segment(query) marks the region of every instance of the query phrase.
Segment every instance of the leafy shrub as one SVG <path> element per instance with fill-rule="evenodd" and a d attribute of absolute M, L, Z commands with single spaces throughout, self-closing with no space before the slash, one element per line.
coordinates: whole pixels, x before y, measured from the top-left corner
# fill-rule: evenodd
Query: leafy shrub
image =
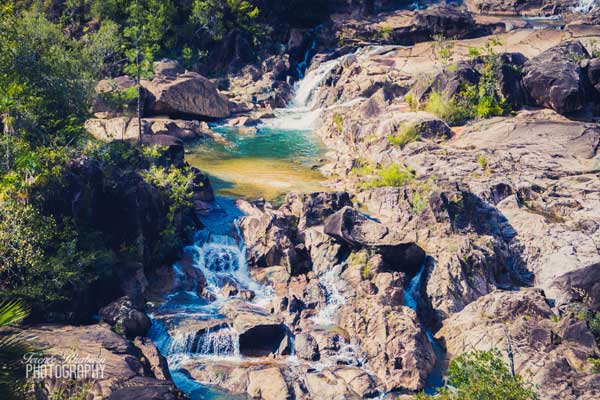
<path fill-rule="evenodd" d="M 408 123 L 403 123 L 396 134 L 388 136 L 389 142 L 394 145 L 402 148 L 409 143 L 420 140 L 420 135 L 417 130 L 414 124 Z"/>
<path fill-rule="evenodd" d="M 488 161 L 485 155 L 483 154 L 479 154 L 477 158 L 477 161 L 480 166 L 484 171 L 488 169 Z"/>
<path fill-rule="evenodd" d="M 462 354 L 450 362 L 448 370 L 448 384 L 438 395 L 430 396 L 419 394 L 416 399 L 422 400 L 434 398 L 441 400 L 533 400 L 537 398 L 532 386 L 524 381 L 519 375 L 513 376 L 498 350 L 494 349 L 487 351 L 476 351 Z"/>
<path fill-rule="evenodd" d="M 337 132 L 341 134 L 343 130 L 343 119 L 341 115 L 339 114 L 334 114 L 333 117 L 333 122 L 335 126 Z"/>
<path fill-rule="evenodd" d="M 367 187 L 388 187 L 386 186 L 395 187 L 402 187 L 408 184 L 413 180 L 415 175 L 413 170 L 402 165 L 398 164 L 393 164 L 387 167 L 376 171 L 376 178 L 371 181 L 367 184 Z"/>
<path fill-rule="evenodd" d="M 430 94 L 425 104 L 425 111 L 433 114 L 451 125 L 456 125 L 462 123 L 466 118 L 468 114 L 468 110 L 460 107 L 456 99 L 450 98 L 439 91 L 435 90 L 430 93 Z"/>
<path fill-rule="evenodd" d="M 83 289 L 97 279 L 97 268 L 113 262 L 111 254 L 95 250 L 86 250 L 78 246 L 77 234 L 73 226 L 66 219 L 60 227 L 52 217 L 42 215 L 36 208 L 10 200 L 2 203 L 0 207 L 0 276 L 0 300 L 21 299 L 32 305 L 35 312 L 41 312 L 70 299 L 73 291 Z"/>

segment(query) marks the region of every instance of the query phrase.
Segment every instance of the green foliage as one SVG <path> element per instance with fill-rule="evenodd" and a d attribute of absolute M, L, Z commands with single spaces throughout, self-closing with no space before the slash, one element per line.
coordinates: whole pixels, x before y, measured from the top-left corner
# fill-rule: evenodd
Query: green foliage
<path fill-rule="evenodd" d="M 436 181 L 436 177 L 429 177 L 427 180 L 414 181 L 411 185 L 414 190 L 411 202 L 411 212 L 415 215 L 420 215 L 429 205 L 429 198 L 435 187 Z"/>
<path fill-rule="evenodd" d="M 415 96 L 411 93 L 409 93 L 405 96 L 405 100 L 408 104 L 411 111 L 417 111 L 419 107 L 418 101 Z"/>
<path fill-rule="evenodd" d="M 451 98 L 439 91 L 434 90 L 430 94 L 425 104 L 425 111 L 433 114 L 451 125 L 456 125 L 461 123 L 467 118 L 467 110 L 459 106 L 456 99 Z"/>
<path fill-rule="evenodd" d="M 420 135 L 417 130 L 414 124 L 409 123 L 405 122 L 400 127 L 396 134 L 388 136 L 388 140 L 392 145 L 398 146 L 402 148 L 409 143 L 420 140 Z"/>
<path fill-rule="evenodd" d="M 10 13 L 3 13 L 0 17 L 0 110 L 6 131 L 7 122 L 14 135 L 24 137 L 34 145 L 49 143 L 59 145 L 73 140 L 74 125 L 80 124 L 87 115 L 92 85 L 92 75 L 79 43 L 66 38 L 57 26 L 49 22 L 41 15 L 33 13 L 25 13 L 21 16 Z M 4 146 L 11 145 L 5 141 Z"/>
<path fill-rule="evenodd" d="M 391 35 L 393 31 L 392 27 L 388 25 L 383 25 L 378 27 L 377 34 L 378 38 L 382 39 L 386 41 L 390 40 L 391 39 Z"/>
<path fill-rule="evenodd" d="M 477 162 L 484 171 L 488 169 L 488 161 L 485 155 L 483 154 L 479 154 L 477 158 Z"/>
<path fill-rule="evenodd" d="M 42 215 L 35 207 L 8 200 L 0 205 L 0 280 L 2 288 L 0 300 L 15 298 L 23 299 L 34 306 L 35 311 L 43 311 L 68 299 L 70 290 L 74 287 L 84 287 L 95 279 L 94 268 L 106 261 L 106 255 L 97 251 L 85 251 L 78 248 L 76 230 L 67 220 L 60 227 L 53 218 Z"/>
<path fill-rule="evenodd" d="M 586 321 L 590 330 L 594 336 L 597 343 L 600 345 L 600 312 L 595 312 L 589 309 L 585 305 L 581 304 L 576 306 L 574 317 L 581 321 Z"/>
<path fill-rule="evenodd" d="M 452 60 L 454 53 L 453 54 L 454 43 L 442 35 L 433 35 L 434 43 L 434 50 L 436 57 L 441 63 L 442 70 L 446 70 Z"/>
<path fill-rule="evenodd" d="M 442 389 L 438 395 L 430 396 L 421 393 L 416 397 L 421 400 L 432 398 L 443 400 L 535 400 L 536 395 L 531 385 L 527 383 L 518 375 L 513 376 L 504 361 L 500 352 L 495 349 L 487 351 L 476 351 L 463 354 L 451 361 L 448 370 L 448 386 Z"/>
<path fill-rule="evenodd" d="M 466 84 L 461 85 L 458 95 L 450 98 L 439 90 L 435 90 L 430 94 L 425 106 L 425 110 L 432 113 L 452 125 L 458 125 L 475 118 L 487 118 L 509 114 L 511 110 L 510 104 L 499 92 L 497 86 L 500 70 L 502 66 L 500 59 L 495 52 L 494 48 L 502 43 L 493 37 L 485 45 L 483 49 L 475 48 L 469 48 L 469 55 L 482 62 L 479 71 L 481 75 L 479 81 L 476 85 Z M 444 41 L 440 44 L 436 44 L 436 48 L 441 48 L 442 54 L 447 54 L 447 45 L 443 45 Z M 442 60 L 449 59 L 440 56 Z M 446 66 L 445 71 L 450 69 Z"/>
<path fill-rule="evenodd" d="M 199 25 L 214 40 L 222 40 L 227 33 L 235 29 L 240 29 L 251 34 L 256 40 L 262 33 L 261 24 L 257 23 L 257 19 L 260 14 L 260 9 L 247 0 L 194 0 L 191 19 Z"/>
<path fill-rule="evenodd" d="M 336 113 L 336 114 L 333 115 L 333 122 L 336 129 L 337 133 L 341 134 L 343 130 L 343 119 L 341 115 Z"/>
<path fill-rule="evenodd" d="M 589 358 L 588 361 L 591 365 L 591 368 L 592 372 L 596 373 L 600 373 L 600 359 L 596 358 Z"/>
<path fill-rule="evenodd" d="M 367 187 L 373 188 L 376 187 L 402 187 L 412 182 L 415 176 L 414 171 L 400 164 L 392 164 L 387 167 L 376 170 L 376 176 L 374 179 L 367 183 Z"/>
<path fill-rule="evenodd" d="M 175 167 L 167 168 L 153 166 L 142 175 L 146 181 L 162 189 L 169 199 L 169 210 L 167 216 L 167 226 L 161 233 L 160 247 L 155 250 L 157 256 L 167 253 L 170 249 L 180 247 L 182 243 L 180 238 L 176 230 L 175 219 L 179 212 L 185 208 L 192 206 L 191 200 L 192 196 L 191 186 L 193 182 L 193 176 L 191 172 L 186 169 L 183 170 Z"/>
<path fill-rule="evenodd" d="M 23 361 L 25 354 L 36 351 L 30 340 L 21 333 L 15 333 L 11 334 L 7 329 L 11 325 L 19 323 L 27 317 L 29 313 L 29 308 L 23 303 L 19 301 L 4 301 L 0 306 L 0 328 L 3 332 L 0 336 L 0 392 L 6 400 L 14 400 L 26 398 L 26 370 Z"/>

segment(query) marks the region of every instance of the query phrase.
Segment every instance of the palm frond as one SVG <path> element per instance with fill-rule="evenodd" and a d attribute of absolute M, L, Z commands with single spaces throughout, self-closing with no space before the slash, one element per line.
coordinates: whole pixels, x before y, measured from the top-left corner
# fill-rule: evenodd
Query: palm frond
<path fill-rule="evenodd" d="M 30 309 L 22 301 L 16 300 L 6 301 L 0 304 L 0 327 L 1 327 L 17 323 L 21 321 L 26 318 L 29 314 Z"/>

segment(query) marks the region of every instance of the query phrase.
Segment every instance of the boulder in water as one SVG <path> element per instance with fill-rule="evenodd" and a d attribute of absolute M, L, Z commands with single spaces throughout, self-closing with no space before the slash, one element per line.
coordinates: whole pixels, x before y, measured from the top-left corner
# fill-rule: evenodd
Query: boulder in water
<path fill-rule="evenodd" d="M 238 334 L 239 340 L 239 348 L 240 354 L 247 356 L 267 356 L 270 354 L 276 354 L 282 342 L 287 336 L 288 329 L 276 316 L 269 314 L 262 309 L 242 301 L 230 301 L 223 306 L 221 312 L 231 320 L 234 331 Z"/>
<path fill-rule="evenodd" d="M 305 360 L 314 361 L 319 360 L 319 349 L 318 344 L 314 338 L 310 334 L 306 333 L 301 333 L 295 336 L 294 345 L 295 354 L 300 358 Z"/>

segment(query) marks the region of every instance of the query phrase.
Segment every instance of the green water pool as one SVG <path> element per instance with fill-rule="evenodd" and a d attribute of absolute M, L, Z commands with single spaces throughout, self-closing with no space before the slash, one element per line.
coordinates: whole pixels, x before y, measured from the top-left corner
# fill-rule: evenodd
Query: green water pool
<path fill-rule="evenodd" d="M 214 130 L 220 133 L 227 139 L 228 143 L 219 143 L 211 140 L 199 143 L 191 147 L 186 159 L 191 164 L 208 173 L 215 189 L 220 195 L 249 199 L 264 198 L 270 201 L 280 200 L 282 196 L 291 191 L 309 192 L 323 190 L 322 182 L 323 177 L 317 168 L 325 151 L 324 146 L 311 130 L 303 130 L 272 128 L 242 129 L 219 127 L 213 127 Z"/>

